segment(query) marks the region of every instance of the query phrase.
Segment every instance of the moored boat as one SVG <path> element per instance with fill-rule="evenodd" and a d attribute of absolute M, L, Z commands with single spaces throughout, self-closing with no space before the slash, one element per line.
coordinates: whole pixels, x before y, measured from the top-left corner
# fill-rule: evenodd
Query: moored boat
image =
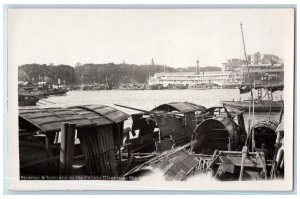
<path fill-rule="evenodd" d="M 204 90 L 209 89 L 207 85 L 205 84 L 192 84 L 194 85 L 190 85 L 189 88 L 189 89 L 198 90 Z"/>
<path fill-rule="evenodd" d="M 275 112 L 279 112 L 281 109 L 283 102 L 283 100 L 278 101 L 274 101 L 263 100 L 259 101 L 255 101 L 254 104 L 254 111 L 257 112 L 270 112 L 268 111 Z M 241 109 L 245 111 L 248 111 L 253 109 L 253 102 L 252 104 L 251 100 L 246 100 L 244 101 L 222 101 L 223 104 L 237 108 Z"/>
<path fill-rule="evenodd" d="M 150 90 L 162 90 L 167 88 L 162 85 L 164 84 L 150 84 L 152 85 L 148 85 L 147 89 Z"/>
<path fill-rule="evenodd" d="M 246 100 L 242 101 L 243 100 L 235 101 L 221 101 L 222 105 L 227 105 L 236 108 L 241 109 L 248 112 L 250 107 L 251 112 L 253 109 L 253 105 L 254 107 L 254 111 L 257 112 L 279 112 L 283 106 L 283 100 L 279 100 L 275 101 L 274 102 L 272 93 L 276 91 L 282 91 L 283 89 L 283 84 L 276 84 L 272 85 L 269 85 L 265 86 L 259 85 L 255 87 L 247 85 L 242 86 L 238 89 L 240 89 L 240 94 L 249 93 L 247 92 L 252 92 L 252 89 L 258 90 L 257 91 L 258 96 L 257 99 L 250 100 Z M 265 90 L 265 94 L 263 97 L 262 95 L 264 89 Z M 268 99 L 263 99 L 266 95 Z"/>
<path fill-rule="evenodd" d="M 35 106 L 38 101 L 39 101 L 39 98 L 37 96 L 31 95 L 22 95 L 22 94 L 20 95 L 19 93 L 18 98 L 18 102 L 19 106 Z"/>
<path fill-rule="evenodd" d="M 188 88 L 188 84 L 169 84 L 167 87 L 167 89 L 175 89 L 173 90 L 180 89 L 187 89 Z"/>

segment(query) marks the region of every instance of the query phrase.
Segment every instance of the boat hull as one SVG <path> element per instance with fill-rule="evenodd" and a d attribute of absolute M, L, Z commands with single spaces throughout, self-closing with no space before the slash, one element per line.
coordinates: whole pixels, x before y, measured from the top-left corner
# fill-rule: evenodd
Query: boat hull
<path fill-rule="evenodd" d="M 258 102 L 255 102 L 254 105 L 254 111 L 257 112 L 270 112 L 271 109 L 271 112 L 280 112 L 281 109 L 283 105 L 283 101 L 271 101 L 273 102 L 267 101 L 262 101 Z M 245 111 L 249 111 L 249 105 L 250 101 L 222 101 L 221 103 L 224 105 L 230 106 L 235 108 L 244 110 Z M 251 102 L 250 106 L 251 112 L 253 109 L 253 105 Z"/>

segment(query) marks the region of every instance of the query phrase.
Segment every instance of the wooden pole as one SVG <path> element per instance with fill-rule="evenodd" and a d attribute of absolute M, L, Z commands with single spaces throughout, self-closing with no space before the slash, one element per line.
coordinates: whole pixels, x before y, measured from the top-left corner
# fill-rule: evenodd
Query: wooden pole
<path fill-rule="evenodd" d="M 240 172 L 239 181 L 242 181 L 243 177 L 244 169 L 245 160 L 247 155 L 248 147 L 246 146 L 244 146 L 242 150 L 242 156 L 241 167 Z"/>
<path fill-rule="evenodd" d="M 61 128 L 61 136 L 60 155 L 60 168 L 59 172 L 60 176 L 72 175 L 72 170 L 74 151 L 74 142 L 75 134 L 76 124 L 62 123 Z"/>
<path fill-rule="evenodd" d="M 284 111 L 284 104 L 282 101 L 282 105 L 279 118 L 279 125 L 281 123 Z"/>

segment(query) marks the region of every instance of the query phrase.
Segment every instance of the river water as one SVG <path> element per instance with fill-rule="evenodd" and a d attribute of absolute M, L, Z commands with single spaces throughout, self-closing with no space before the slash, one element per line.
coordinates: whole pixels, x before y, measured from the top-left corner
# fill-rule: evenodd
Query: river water
<path fill-rule="evenodd" d="M 38 105 L 39 107 L 52 106 L 59 107 L 76 105 L 97 104 L 101 104 L 111 106 L 123 111 L 129 114 L 136 113 L 136 111 L 115 106 L 114 104 L 118 104 L 132 107 L 146 110 L 150 110 L 161 104 L 172 102 L 190 102 L 201 105 L 206 107 L 219 106 L 221 105 L 220 101 L 237 100 L 244 100 L 250 98 L 250 93 L 240 95 L 238 89 L 221 89 L 199 90 L 193 90 L 185 89 L 183 90 L 111 90 L 89 91 L 84 91 L 80 90 L 74 91 L 70 91 L 64 96 L 51 96 L 43 101 L 42 99 Z M 279 117 L 279 113 L 262 113 L 255 113 L 255 121 L 272 120 L 278 121 Z M 283 99 L 283 91 L 278 91 L 273 94 L 274 100 L 278 100 Z M 247 123 L 248 113 L 244 114 L 246 124 Z"/>

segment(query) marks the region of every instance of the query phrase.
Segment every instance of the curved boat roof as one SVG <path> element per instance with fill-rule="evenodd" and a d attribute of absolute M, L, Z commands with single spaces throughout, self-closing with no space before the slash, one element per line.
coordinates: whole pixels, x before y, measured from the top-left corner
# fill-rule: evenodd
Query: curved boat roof
<path fill-rule="evenodd" d="M 193 112 L 198 111 L 204 111 L 206 108 L 203 106 L 192 103 L 186 102 L 170 102 L 172 103 L 163 104 L 151 110 L 154 111 L 168 111 L 166 112 L 177 111 L 183 113 Z"/>
<path fill-rule="evenodd" d="M 195 131 L 195 132 L 200 133 L 199 130 L 202 126 L 208 124 L 216 122 L 222 124 L 224 128 L 223 130 L 225 130 L 230 134 L 228 135 L 233 136 L 235 129 L 233 126 L 234 126 L 234 124 L 229 118 L 225 117 L 218 117 L 214 118 L 210 118 L 205 120 L 198 125 Z M 206 133 L 208 132 L 203 132 Z"/>
<path fill-rule="evenodd" d="M 257 123 L 254 125 L 254 128 L 258 128 L 263 127 L 268 128 L 274 131 L 275 132 L 278 126 L 278 122 L 274 121 L 261 121 Z"/>
<path fill-rule="evenodd" d="M 121 122 L 129 118 L 129 115 L 121 111 L 111 107 L 103 105 L 84 105 L 82 106 L 75 106 L 63 108 L 57 107 L 59 108 L 19 108 L 19 117 L 33 125 L 43 132 L 55 132 L 60 131 L 61 127 L 61 123 L 66 122 L 75 123 L 77 128 L 85 127 L 100 126 L 108 125 Z"/>
<path fill-rule="evenodd" d="M 284 122 L 281 122 L 278 126 L 276 130 L 276 132 L 284 131 Z"/>

